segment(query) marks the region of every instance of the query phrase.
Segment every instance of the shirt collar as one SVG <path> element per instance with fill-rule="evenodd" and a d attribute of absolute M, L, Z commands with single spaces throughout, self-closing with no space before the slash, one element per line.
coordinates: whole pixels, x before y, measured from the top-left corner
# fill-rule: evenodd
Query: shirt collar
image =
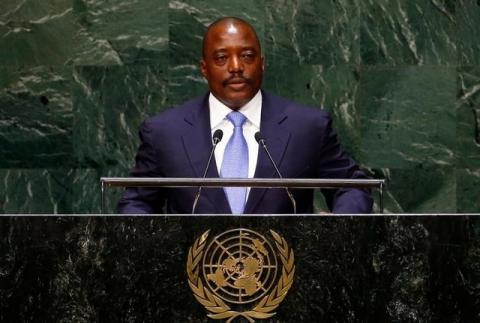
<path fill-rule="evenodd" d="M 261 113 L 262 103 L 262 95 L 260 89 L 255 96 L 251 100 L 238 110 L 240 112 L 245 115 L 248 121 L 256 127 L 260 128 Z M 219 125 L 226 117 L 232 110 L 225 105 L 220 101 L 210 92 L 209 99 L 210 114 L 211 128 L 213 129 Z"/>

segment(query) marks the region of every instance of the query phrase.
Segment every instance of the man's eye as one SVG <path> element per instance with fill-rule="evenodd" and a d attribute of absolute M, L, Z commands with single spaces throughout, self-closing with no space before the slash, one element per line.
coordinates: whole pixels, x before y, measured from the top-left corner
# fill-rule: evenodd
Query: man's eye
<path fill-rule="evenodd" d="M 227 60 L 227 56 L 217 56 L 216 58 L 215 56 L 215 61 L 218 63 L 222 63 L 226 61 Z"/>
<path fill-rule="evenodd" d="M 245 53 L 240 56 L 245 60 L 250 60 L 254 59 L 255 55 L 252 53 Z"/>

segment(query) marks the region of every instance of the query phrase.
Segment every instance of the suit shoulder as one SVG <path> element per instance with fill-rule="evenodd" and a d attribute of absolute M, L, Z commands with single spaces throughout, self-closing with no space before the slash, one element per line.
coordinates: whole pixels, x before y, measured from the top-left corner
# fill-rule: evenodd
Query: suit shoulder
<path fill-rule="evenodd" d="M 281 108 L 284 112 L 292 121 L 306 123 L 319 123 L 323 124 L 328 123 L 331 121 L 330 113 L 319 106 L 310 106 L 299 103 L 279 96 L 266 93 L 266 98 L 268 102 L 271 106 Z"/>
<path fill-rule="evenodd" d="M 167 108 L 163 111 L 153 116 L 146 119 L 143 124 L 144 125 L 156 128 L 160 126 L 167 126 L 171 127 L 173 125 L 177 122 L 181 122 L 186 117 L 197 111 L 203 106 L 206 99 L 205 94 L 183 103 L 179 105 L 172 106 Z"/>

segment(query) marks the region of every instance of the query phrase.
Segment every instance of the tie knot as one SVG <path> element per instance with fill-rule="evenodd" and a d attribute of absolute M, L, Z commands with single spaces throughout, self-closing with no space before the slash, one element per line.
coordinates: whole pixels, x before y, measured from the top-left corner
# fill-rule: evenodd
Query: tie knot
<path fill-rule="evenodd" d="M 231 122 L 233 123 L 234 127 L 242 127 L 245 122 L 247 118 L 241 113 L 236 111 L 233 111 L 227 115 L 227 119 Z"/>

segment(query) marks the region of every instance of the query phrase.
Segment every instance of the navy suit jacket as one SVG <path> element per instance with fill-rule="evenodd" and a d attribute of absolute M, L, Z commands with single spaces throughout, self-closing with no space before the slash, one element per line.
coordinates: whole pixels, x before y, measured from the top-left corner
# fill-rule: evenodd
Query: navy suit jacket
<path fill-rule="evenodd" d="M 309 108 L 262 91 L 263 98 L 260 129 L 273 158 L 277 163 L 281 173 L 286 178 L 367 178 L 352 159 L 342 150 L 332 126 L 328 113 L 317 108 Z M 207 94 L 175 108 L 166 111 L 145 121 L 140 130 L 141 145 L 136 156 L 136 164 L 129 174 L 134 177 L 202 177 L 212 146 L 211 132 Z M 118 204 L 118 213 L 190 213 L 197 188 L 127 188 Z M 372 199 L 369 191 L 360 189 L 328 189 L 322 191 L 329 207 L 335 213 L 370 213 L 372 208 Z M 252 188 L 249 194 L 244 213 L 293 213 L 293 207 L 284 189 Z M 231 212 L 225 193 L 222 188 L 204 188 L 196 208 L 197 213 L 217 213 L 226 214 Z M 298 213 L 313 213 L 313 189 L 298 189 L 292 191 L 296 200 Z M 255 178 L 273 178 L 278 177 L 265 152 L 259 147 Z M 220 177 L 213 159 L 206 176 L 214 178 Z"/>

